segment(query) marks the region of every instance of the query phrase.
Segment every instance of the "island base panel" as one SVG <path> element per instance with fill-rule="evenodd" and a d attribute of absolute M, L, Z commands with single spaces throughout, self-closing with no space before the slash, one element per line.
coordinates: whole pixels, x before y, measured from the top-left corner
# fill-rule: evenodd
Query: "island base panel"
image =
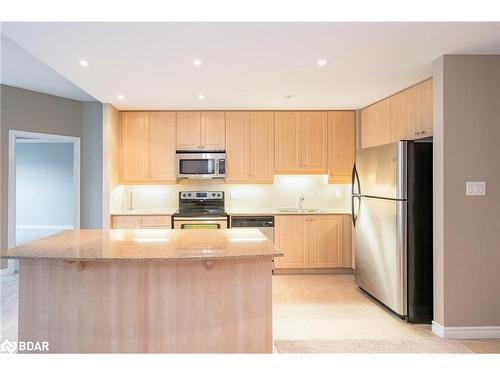
<path fill-rule="evenodd" d="M 50 352 L 61 353 L 272 353 L 272 266 L 271 257 L 206 261 L 130 261 L 66 262 L 58 260 L 22 259 L 20 263 L 19 298 L 19 340 L 30 341 L 48 341 Z"/>

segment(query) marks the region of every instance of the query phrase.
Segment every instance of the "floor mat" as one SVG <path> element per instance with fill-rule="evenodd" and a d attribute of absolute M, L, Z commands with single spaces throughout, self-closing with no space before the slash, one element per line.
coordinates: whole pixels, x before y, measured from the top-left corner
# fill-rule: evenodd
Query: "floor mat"
<path fill-rule="evenodd" d="M 416 339 L 410 339 L 398 340 L 394 339 L 386 340 L 286 340 L 276 340 L 274 343 L 278 353 L 474 353 L 474 351 L 458 341 L 449 340 L 438 338 L 420 338 Z"/>

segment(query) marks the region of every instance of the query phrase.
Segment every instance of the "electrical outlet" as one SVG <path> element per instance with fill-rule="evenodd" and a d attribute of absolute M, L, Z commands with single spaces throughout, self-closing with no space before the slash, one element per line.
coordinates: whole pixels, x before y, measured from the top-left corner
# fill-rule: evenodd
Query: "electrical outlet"
<path fill-rule="evenodd" d="M 342 196 L 342 191 L 340 190 L 336 190 L 335 193 L 335 197 L 337 198 L 341 198 Z"/>
<path fill-rule="evenodd" d="M 486 182 L 484 181 L 467 181 L 466 184 L 466 196 L 485 196 L 486 194 Z"/>

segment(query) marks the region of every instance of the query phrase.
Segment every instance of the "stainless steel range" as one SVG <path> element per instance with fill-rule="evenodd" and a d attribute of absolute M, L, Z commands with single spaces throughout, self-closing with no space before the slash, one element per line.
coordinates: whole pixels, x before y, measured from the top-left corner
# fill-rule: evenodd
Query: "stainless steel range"
<path fill-rule="evenodd" d="M 173 215 L 173 225 L 174 229 L 224 229 L 228 227 L 228 217 L 225 211 L 224 200 L 224 192 L 220 191 L 188 191 L 179 193 L 179 211 Z"/>

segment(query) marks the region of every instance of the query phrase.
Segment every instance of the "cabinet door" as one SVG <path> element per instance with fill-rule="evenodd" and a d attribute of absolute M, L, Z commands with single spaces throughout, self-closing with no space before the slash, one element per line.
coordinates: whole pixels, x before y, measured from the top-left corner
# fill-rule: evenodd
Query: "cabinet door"
<path fill-rule="evenodd" d="M 252 183 L 264 184 L 273 183 L 274 175 L 274 112 L 250 112 L 249 121 L 249 148 L 250 154 L 249 159 L 250 171 L 250 178 Z"/>
<path fill-rule="evenodd" d="M 176 115 L 177 119 L 176 142 L 176 150 L 199 150 L 201 146 L 201 118 L 199 112 L 177 112 Z"/>
<path fill-rule="evenodd" d="M 300 145 L 301 129 L 301 117 L 300 112 L 275 112 L 275 173 L 294 173 L 301 169 L 301 149 Z"/>
<path fill-rule="evenodd" d="M 301 115 L 301 169 L 317 172 L 326 172 L 328 168 L 327 143 L 327 112 L 302 112 Z"/>
<path fill-rule="evenodd" d="M 225 150 L 225 112 L 201 112 L 201 149 L 206 150 Z"/>
<path fill-rule="evenodd" d="M 381 101 L 361 110 L 361 148 L 371 147 L 391 143 L 391 104 L 390 97 Z"/>
<path fill-rule="evenodd" d="M 418 133 L 417 137 L 427 137 L 433 135 L 433 81 L 434 80 L 430 79 L 418 85 L 420 86 L 420 101 L 421 113 L 419 135 Z"/>
<path fill-rule="evenodd" d="M 328 159 L 329 183 L 338 183 L 342 184 L 351 183 L 351 175 L 355 157 L 355 113 L 352 111 L 336 111 L 332 112 L 328 112 Z"/>
<path fill-rule="evenodd" d="M 309 268 L 329 268 L 342 266 L 343 251 L 343 220 L 341 215 L 316 215 L 318 216 L 306 218 L 306 226 L 308 254 L 309 258 Z"/>
<path fill-rule="evenodd" d="M 249 168 L 249 112 L 226 112 L 226 183 L 247 183 L 250 181 Z"/>
<path fill-rule="evenodd" d="M 122 160 L 121 179 L 122 182 L 142 182 L 148 180 L 149 176 L 149 114 L 146 112 L 124 112 L 122 116 L 121 137 L 121 162 Z"/>
<path fill-rule="evenodd" d="M 396 142 L 402 140 L 414 139 L 420 122 L 420 90 L 418 86 L 413 86 L 391 97 L 391 134 L 392 142 Z"/>
<path fill-rule="evenodd" d="M 150 112 L 149 135 L 149 160 L 150 180 L 153 182 L 176 182 L 175 163 L 176 139 L 176 116 L 174 112 Z"/>
<path fill-rule="evenodd" d="M 274 258 L 274 262 L 275 268 L 308 268 L 308 262 L 307 249 L 305 239 L 305 220 L 306 216 L 301 215 L 289 216 L 285 215 L 275 216 L 275 242 L 277 247 L 284 253 L 284 257 L 278 257 Z"/>

